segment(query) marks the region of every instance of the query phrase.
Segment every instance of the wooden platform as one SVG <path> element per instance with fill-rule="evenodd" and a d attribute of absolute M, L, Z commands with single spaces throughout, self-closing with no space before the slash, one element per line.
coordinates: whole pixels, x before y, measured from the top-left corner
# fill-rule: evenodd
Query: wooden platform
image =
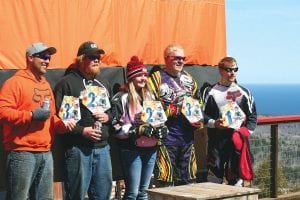
<path fill-rule="evenodd" d="M 150 200 L 201 200 L 216 199 L 239 200 L 258 200 L 258 194 L 260 190 L 255 188 L 239 187 L 220 184 L 210 183 L 206 183 L 200 183 L 188 185 L 181 186 L 169 187 L 149 189 L 148 192 Z"/>

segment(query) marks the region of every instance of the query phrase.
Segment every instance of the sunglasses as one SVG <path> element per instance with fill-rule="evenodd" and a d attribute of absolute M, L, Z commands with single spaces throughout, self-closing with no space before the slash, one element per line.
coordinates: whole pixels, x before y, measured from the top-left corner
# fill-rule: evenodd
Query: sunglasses
<path fill-rule="evenodd" d="M 220 68 L 229 73 L 232 72 L 237 72 L 238 71 L 238 67 L 234 68 L 230 68 L 220 67 Z"/>
<path fill-rule="evenodd" d="M 168 56 L 171 57 L 175 60 L 178 61 L 182 60 L 185 61 L 186 57 L 178 56 Z"/>
<path fill-rule="evenodd" d="M 39 58 L 43 60 L 51 60 L 51 55 L 49 54 L 34 54 L 33 57 L 35 57 Z"/>
<path fill-rule="evenodd" d="M 86 55 L 85 58 L 87 58 L 92 61 L 96 60 L 100 60 L 100 55 Z"/>

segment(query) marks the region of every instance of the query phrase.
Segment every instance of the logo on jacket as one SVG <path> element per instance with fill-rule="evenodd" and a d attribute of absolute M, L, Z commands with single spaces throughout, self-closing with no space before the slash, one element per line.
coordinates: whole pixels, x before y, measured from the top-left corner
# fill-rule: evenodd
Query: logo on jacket
<path fill-rule="evenodd" d="M 34 88 L 34 93 L 32 99 L 34 102 L 39 103 L 42 105 L 42 102 L 43 104 L 45 98 L 50 98 L 51 94 L 50 90 L 48 89 L 40 90 L 42 89 Z"/>
<path fill-rule="evenodd" d="M 234 103 L 238 97 L 242 96 L 242 93 L 238 90 L 236 91 L 228 91 L 227 94 L 226 99 L 228 100 L 232 100 Z"/>

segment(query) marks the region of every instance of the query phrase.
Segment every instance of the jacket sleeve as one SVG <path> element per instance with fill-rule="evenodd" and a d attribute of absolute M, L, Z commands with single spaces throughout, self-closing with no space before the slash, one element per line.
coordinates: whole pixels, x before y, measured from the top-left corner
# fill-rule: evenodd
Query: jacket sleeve
<path fill-rule="evenodd" d="M 132 125 L 130 122 L 126 121 L 125 114 L 126 116 L 126 110 L 124 109 L 127 100 L 127 95 L 123 95 L 125 94 L 122 92 L 118 92 L 112 99 L 112 117 L 113 115 L 112 123 L 114 130 L 114 134 L 113 132 L 114 137 L 121 139 L 125 139 L 129 137 L 128 133 Z"/>
<path fill-rule="evenodd" d="M 105 82 L 105 86 L 108 92 L 109 96 L 109 100 L 110 102 L 112 101 L 113 91 L 112 93 L 112 88 L 109 82 L 106 80 Z M 109 119 L 107 123 L 107 124 L 111 125 L 113 116 L 112 115 L 112 108 L 111 108 L 105 112 L 109 117 Z"/>
<path fill-rule="evenodd" d="M 22 93 L 22 89 L 18 82 L 16 83 L 11 81 L 11 79 L 8 79 L 3 85 L 1 89 L 0 96 L 0 122 L 3 123 L 7 123 L 15 125 L 23 125 L 27 123 L 31 122 L 31 112 L 30 107 L 28 111 L 24 109 L 22 110 L 18 109 L 18 105 L 23 98 Z"/>
<path fill-rule="evenodd" d="M 160 100 L 159 91 L 160 81 L 161 83 L 160 76 L 160 71 L 158 70 L 156 71 L 152 73 L 151 72 L 148 78 L 148 83 L 149 89 L 154 95 L 156 100 Z"/>
<path fill-rule="evenodd" d="M 68 132 L 68 130 L 66 128 L 64 123 L 63 122 L 57 115 L 53 115 L 52 118 L 52 123 L 54 124 L 54 128 L 56 133 L 61 134 Z"/>
<path fill-rule="evenodd" d="M 250 133 L 252 134 L 254 131 L 257 125 L 257 116 L 256 105 L 253 97 L 249 91 L 249 98 L 247 100 L 249 101 L 247 102 L 248 108 L 246 114 L 246 122 L 245 126 L 248 128 Z"/>
<path fill-rule="evenodd" d="M 204 84 L 201 89 L 200 89 L 203 102 L 203 106 L 204 124 L 209 128 L 215 128 L 214 126 L 215 120 L 219 118 L 219 110 L 213 97 L 209 95 L 209 93 L 213 86 L 207 83 L 204 83 Z"/>

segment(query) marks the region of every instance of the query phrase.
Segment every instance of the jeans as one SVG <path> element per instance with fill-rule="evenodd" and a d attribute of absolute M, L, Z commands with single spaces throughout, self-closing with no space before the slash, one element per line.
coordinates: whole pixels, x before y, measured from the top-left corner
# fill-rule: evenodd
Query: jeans
<path fill-rule="evenodd" d="M 33 200 L 48 200 L 53 199 L 53 160 L 51 152 L 36 152 L 16 151 L 12 151 L 8 153 L 6 167 L 7 189 L 7 193 L 6 200 L 24 200 L 28 199 Z"/>
<path fill-rule="evenodd" d="M 149 186 L 154 167 L 156 158 L 156 148 L 150 148 L 152 149 L 135 150 L 121 149 L 121 160 L 124 174 L 125 178 L 125 189 L 124 200 L 138 199 L 139 200 L 147 200 L 148 198 L 147 190 Z"/>
<path fill-rule="evenodd" d="M 106 200 L 110 199 L 111 192 L 112 186 L 112 170 L 110 154 L 110 149 L 109 145 L 102 148 L 97 148 L 93 149 L 88 147 L 73 147 L 69 149 L 65 152 L 65 174 L 64 185 L 66 193 L 65 195 L 66 199 L 74 200 L 76 199 L 81 200 L 85 200 L 85 194 L 88 193 L 89 199 L 94 200 Z"/>

